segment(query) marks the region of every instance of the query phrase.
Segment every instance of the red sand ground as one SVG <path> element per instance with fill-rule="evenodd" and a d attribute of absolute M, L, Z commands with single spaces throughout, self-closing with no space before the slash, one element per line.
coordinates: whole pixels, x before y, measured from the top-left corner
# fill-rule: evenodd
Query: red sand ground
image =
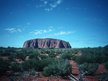
<path fill-rule="evenodd" d="M 52 81 L 70 81 L 65 79 L 60 78 L 50 77 L 45 77 L 41 75 L 40 77 L 32 77 L 24 78 L 23 81 L 49 81 L 47 80 Z M 71 60 L 70 63 L 71 65 L 72 63 L 72 75 L 73 73 L 76 77 L 79 73 L 79 69 L 78 71 L 77 63 L 76 62 Z M 96 74 L 97 72 L 97 74 L 102 73 L 107 71 L 104 66 L 105 65 L 100 64 L 98 69 L 97 70 Z M 95 78 L 97 77 L 92 76 L 85 76 L 85 78 L 84 79 L 88 81 L 99 81 L 99 80 Z M 0 79 L 0 81 L 9 81 L 9 78 L 5 76 L 1 76 Z M 18 81 L 18 80 L 19 79 L 15 80 Z"/>
<path fill-rule="evenodd" d="M 77 75 L 79 74 L 79 69 L 78 71 L 77 63 L 74 61 L 70 61 L 70 64 L 72 64 L 72 74 Z M 97 81 L 99 80 L 95 78 L 97 77 L 91 76 L 87 76 L 83 79 L 85 79 L 85 81 Z M 102 69 L 103 69 L 103 68 L 102 67 Z"/>
<path fill-rule="evenodd" d="M 4 76 L 0 76 L 0 81 L 9 81 L 8 77 Z"/>
<path fill-rule="evenodd" d="M 100 64 L 96 72 L 96 74 L 98 74 L 102 73 L 107 72 L 107 71 L 104 65 L 102 64 Z"/>
<path fill-rule="evenodd" d="M 78 71 L 77 63 L 76 62 L 71 60 L 70 63 L 72 66 L 72 74 L 77 75 L 79 74 L 79 69 Z"/>
<path fill-rule="evenodd" d="M 98 79 L 96 77 L 92 76 L 86 76 L 85 79 L 85 81 L 98 81 Z"/>
<path fill-rule="evenodd" d="M 41 78 L 37 77 L 26 77 L 28 78 L 16 79 L 16 81 L 21 81 L 19 80 L 24 81 L 70 81 L 65 79 L 60 78 L 48 77 L 39 77 Z M 0 81 L 10 81 L 9 78 L 5 77 L 7 76 L 2 76 L 1 78 L 0 76 Z"/>

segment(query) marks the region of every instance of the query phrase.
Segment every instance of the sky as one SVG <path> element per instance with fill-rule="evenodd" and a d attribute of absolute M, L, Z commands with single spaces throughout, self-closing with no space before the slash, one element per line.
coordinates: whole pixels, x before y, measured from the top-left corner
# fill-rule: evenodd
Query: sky
<path fill-rule="evenodd" d="M 104 46 L 108 44 L 108 0 L 0 0 L 0 46 L 5 47 L 9 47 L 7 46 L 14 47 L 22 47 L 24 42 L 25 41 L 30 39 L 41 38 L 50 38 L 61 39 L 69 42 L 73 48 L 88 47 L 93 47 Z"/>

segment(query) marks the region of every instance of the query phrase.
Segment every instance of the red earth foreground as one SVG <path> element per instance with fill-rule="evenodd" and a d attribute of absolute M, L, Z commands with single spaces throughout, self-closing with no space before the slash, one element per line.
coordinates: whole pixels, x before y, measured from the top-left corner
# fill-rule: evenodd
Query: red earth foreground
<path fill-rule="evenodd" d="M 21 78 L 21 81 L 69 81 L 68 79 L 64 79 L 60 77 L 54 77 L 54 76 L 53 77 L 45 77 L 41 75 L 40 77 L 33 77 L 32 75 L 31 77 L 27 77 L 27 78 Z M 75 61 L 72 61 L 71 59 L 70 64 L 72 64 L 72 74 L 75 75 L 77 77 L 79 73 L 79 71 L 77 66 L 77 63 Z M 100 64 L 96 72 L 96 74 L 102 73 L 108 71 L 105 69 L 104 65 Z M 84 79 L 85 81 L 99 81 L 95 76 L 85 76 L 85 78 Z M 5 76 L 0 76 L 0 81 L 11 81 L 11 80 L 9 80 L 9 78 Z M 14 81 L 19 81 L 19 78 Z M 13 81 L 13 80 L 12 81 Z"/>

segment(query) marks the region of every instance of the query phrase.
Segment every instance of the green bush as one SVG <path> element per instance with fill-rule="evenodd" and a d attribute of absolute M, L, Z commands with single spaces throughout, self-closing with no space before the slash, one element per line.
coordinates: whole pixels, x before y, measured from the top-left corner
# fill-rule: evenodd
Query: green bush
<path fill-rule="evenodd" d="M 0 59 L 0 74 L 4 73 L 9 70 L 9 66 L 10 64 L 6 61 L 2 59 Z"/>
<path fill-rule="evenodd" d="M 68 61 L 69 60 L 65 60 L 61 59 L 56 61 L 55 61 L 51 64 L 50 64 L 46 67 L 44 69 L 43 74 L 46 76 L 54 75 L 59 76 L 65 76 L 70 75 L 71 71 L 71 66 Z"/>
<path fill-rule="evenodd" d="M 55 53 L 54 49 L 50 49 L 49 54 L 48 53 L 49 57 L 53 58 L 56 57 L 56 53 Z"/>
<path fill-rule="evenodd" d="M 102 63 L 107 62 L 108 56 L 108 52 L 107 51 L 108 49 L 103 48 L 99 47 L 97 48 L 81 48 L 80 50 L 82 55 L 80 57 L 79 55 L 77 59 L 76 57 L 76 61 L 79 63 L 85 63 L 83 62 L 92 63 Z"/>
<path fill-rule="evenodd" d="M 30 70 L 21 72 L 21 76 L 25 77 L 34 76 L 36 75 L 36 71 L 33 69 Z"/>
<path fill-rule="evenodd" d="M 98 64 L 94 63 L 86 63 L 79 65 L 79 70 L 83 72 L 86 72 L 87 75 L 91 75 L 95 74 L 95 73 L 98 68 Z"/>
<path fill-rule="evenodd" d="M 31 70 L 30 71 L 30 75 L 35 76 L 36 75 L 36 71 L 33 69 Z"/>
<path fill-rule="evenodd" d="M 101 61 L 102 57 L 96 54 L 89 53 L 87 54 L 82 54 L 81 56 L 77 56 L 75 60 L 76 60 L 76 62 L 80 64 L 87 63 L 101 63 Z"/>
<path fill-rule="evenodd" d="M 38 56 L 43 60 L 43 59 L 47 59 L 49 56 L 43 54 L 43 55 Z"/>
<path fill-rule="evenodd" d="M 107 73 L 103 73 L 97 76 L 99 80 L 100 81 L 108 81 L 108 71 Z"/>
<path fill-rule="evenodd" d="M 16 53 L 16 58 L 23 60 L 25 60 L 25 59 L 27 55 L 24 53 L 20 52 L 19 51 L 17 55 Z"/>
<path fill-rule="evenodd" d="M 22 71 L 22 67 L 21 64 L 17 63 L 12 63 L 10 67 L 11 67 L 11 70 L 15 72 L 19 72 Z"/>
<path fill-rule="evenodd" d="M 16 52 L 14 48 L 0 48 L 0 56 L 10 56 L 10 55 L 15 53 Z"/>
<path fill-rule="evenodd" d="M 29 60 L 25 61 L 23 64 L 22 62 L 22 66 L 23 70 L 28 70 L 33 69 L 37 69 L 39 62 L 40 61 L 32 60 Z"/>
<path fill-rule="evenodd" d="M 103 65 L 105 65 L 106 69 L 108 69 L 108 62 L 107 62 Z"/>
<path fill-rule="evenodd" d="M 26 70 L 35 69 L 37 71 L 43 71 L 43 68 L 47 66 L 49 65 L 47 64 L 50 64 L 55 60 L 51 58 L 46 58 L 48 59 L 38 60 L 33 60 L 35 59 L 28 60 L 23 63 L 22 64 L 23 69 Z"/>
<path fill-rule="evenodd" d="M 44 59 L 38 62 L 40 63 L 38 65 L 39 69 L 37 70 L 42 71 L 43 71 L 44 68 L 55 61 L 55 59 L 51 58 L 47 58 L 45 59 Z"/>
<path fill-rule="evenodd" d="M 76 55 L 75 60 L 78 64 L 82 64 L 88 61 L 85 60 L 87 59 L 85 55 L 80 55 L 82 56 L 77 56 Z"/>
<path fill-rule="evenodd" d="M 73 56 L 71 52 L 70 54 L 69 50 L 68 52 L 64 52 L 61 56 L 61 58 L 71 60 Z"/>
<path fill-rule="evenodd" d="M 37 51 L 33 51 L 29 56 L 30 59 L 40 60 L 39 59 L 38 57 L 40 56 L 40 53 Z"/>

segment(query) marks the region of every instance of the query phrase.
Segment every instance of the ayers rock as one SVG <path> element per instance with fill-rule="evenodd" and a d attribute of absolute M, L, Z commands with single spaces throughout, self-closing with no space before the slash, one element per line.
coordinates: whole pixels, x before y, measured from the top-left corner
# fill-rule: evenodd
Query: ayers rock
<path fill-rule="evenodd" d="M 35 48 L 71 48 L 70 44 L 68 44 L 70 43 L 63 40 L 50 38 L 45 38 L 41 39 L 37 38 L 39 39 L 34 39 L 25 41 L 23 45 L 23 48 L 32 48 L 30 47 Z"/>

